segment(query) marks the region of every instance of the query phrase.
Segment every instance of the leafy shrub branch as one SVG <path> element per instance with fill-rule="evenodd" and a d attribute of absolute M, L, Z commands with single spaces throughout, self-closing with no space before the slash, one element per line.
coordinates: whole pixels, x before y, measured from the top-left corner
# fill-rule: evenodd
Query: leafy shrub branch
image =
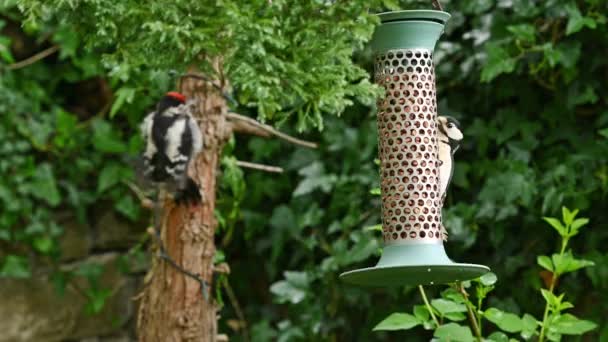
<path fill-rule="evenodd" d="M 561 246 L 558 253 L 553 253 L 551 257 L 542 255 L 537 258 L 538 265 L 551 273 L 548 290 L 540 287 L 539 291 L 545 301 L 544 313 L 542 319 L 537 319 L 532 313 L 526 313 L 521 316 L 495 307 L 484 308 L 482 304 L 497 283 L 497 276 L 493 273 L 489 273 L 475 280 L 453 284 L 441 293 L 441 297 L 429 301 L 423 287 L 419 286 L 424 305 L 414 306 L 413 313 L 393 313 L 376 325 L 375 331 L 407 330 L 418 326 L 434 331 L 433 336 L 441 341 L 457 341 L 461 342 L 480 341 L 494 341 L 499 342 L 512 340 L 515 335 L 524 340 L 548 341 L 560 341 L 563 335 L 581 335 L 596 328 L 596 324 L 590 321 L 581 319 L 565 311 L 573 308 L 574 304 L 565 300 L 566 293 L 555 294 L 557 280 L 563 275 L 595 264 L 591 261 L 576 258 L 568 247 L 569 240 L 579 234 L 580 230 L 590 222 L 587 218 L 577 218 L 578 210 L 571 211 L 563 207 L 561 220 L 545 216 L 544 220 L 556 230 L 561 239 Z M 493 323 L 488 329 L 491 333 L 484 337 L 485 322 Z M 473 289 L 476 303 L 471 299 L 466 289 Z"/>

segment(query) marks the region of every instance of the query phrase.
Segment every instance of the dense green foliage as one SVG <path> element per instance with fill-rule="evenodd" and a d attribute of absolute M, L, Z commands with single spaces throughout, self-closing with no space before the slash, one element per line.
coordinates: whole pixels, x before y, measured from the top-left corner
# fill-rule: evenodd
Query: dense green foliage
<path fill-rule="evenodd" d="M 28 21 L 14 7 L 3 9 L 1 25 L 22 26 L 32 46 L 20 49 L 13 44 L 23 38 L 4 31 L 0 35 L 0 157 L 0 273 L 11 276 L 28 276 L 30 259 L 40 263 L 58 258 L 61 226 L 57 213 L 67 211 L 89 222 L 96 219 L 91 205 L 108 205 L 134 220 L 141 214 L 136 198 L 125 184 L 133 178 L 128 155 L 139 149 L 134 127 L 160 92 L 169 88 L 168 70 L 190 65 L 199 54 L 222 55 L 241 110 L 262 118 L 284 122 L 283 128 L 325 127 L 322 132 L 309 134 L 322 145 L 318 150 L 295 149 L 280 142 L 239 137 L 227 148 L 220 196 L 218 244 L 233 270 L 228 279 L 246 315 L 250 335 L 258 342 L 275 335 L 279 340 L 388 340 L 406 338 L 406 332 L 372 332 L 372 328 L 393 312 L 403 312 L 423 303 L 416 288 L 365 290 L 344 285 L 336 276 L 344 270 L 373 264 L 381 251 L 376 231 L 363 229 L 379 222 L 379 199 L 369 192 L 377 186 L 375 113 L 367 107 L 374 92 L 362 70 L 372 71 L 369 48 L 362 48 L 376 22 L 365 9 L 379 9 L 382 4 L 266 1 L 240 2 L 220 1 L 217 6 L 176 0 L 170 6 L 151 0 L 146 8 L 133 1 L 22 1 Z M 588 334 L 594 340 L 608 337 L 608 307 L 595 304 L 608 302 L 608 216 L 605 203 L 608 190 L 608 108 L 603 92 L 608 78 L 606 4 L 605 0 L 529 1 L 463 0 L 443 3 L 453 16 L 436 51 L 439 112 L 459 118 L 465 128 L 465 140 L 457 156 L 458 164 L 444 217 L 451 236 L 446 248 L 453 259 L 488 264 L 499 278 L 484 302 L 497 310 L 487 314 L 491 323 L 500 311 L 543 318 L 545 301 L 537 289 L 549 287 L 546 260 L 536 256 L 561 249 L 561 241 L 538 217 L 559 215 L 561 206 L 578 207 L 591 221 L 583 234 L 570 242 L 571 248 L 596 266 L 561 277 L 554 293 L 566 293 L 565 300 L 576 304 L 575 315 L 596 322 L 600 328 Z M 243 176 L 231 157 L 283 166 L 287 172 L 280 176 L 246 171 Z M 58 44 L 60 53 L 25 68 L 10 70 L 7 66 L 51 45 Z M 420 329 L 407 334 L 407 341 L 428 340 L 435 332 Z M 230 301 L 225 301 L 222 324 L 237 316 Z M 426 288 L 430 299 L 451 295 L 442 287 Z M 87 94 L 79 93 L 96 79 L 104 83 Z M 484 335 L 489 335 L 502 326 L 484 322 Z M 96 103 L 104 86 L 113 100 Z M 412 8 L 412 2 L 403 2 L 402 8 Z"/>
<path fill-rule="evenodd" d="M 133 172 L 123 155 L 136 152 L 139 148 L 138 139 L 122 134 L 119 123 L 113 124 L 103 117 L 107 110 L 103 108 L 104 94 L 109 99 L 110 94 L 97 93 L 104 86 L 91 77 L 99 75 L 102 71 L 93 55 L 76 53 L 73 38 L 66 29 L 56 28 L 51 40 L 63 47 L 59 58 L 51 63 L 37 63 L 28 67 L 12 71 L 3 68 L 0 80 L 0 109 L 2 113 L 0 135 L 2 140 L 0 194 L 3 209 L 0 213 L 0 239 L 9 243 L 3 251 L 9 253 L 1 271 L 10 275 L 29 273 L 26 259 L 12 253 L 18 252 L 22 256 L 32 252 L 55 259 L 60 255 L 56 239 L 61 233 L 60 220 L 63 212 L 69 211 L 83 221 L 87 220 L 89 205 L 109 201 L 119 211 L 131 219 L 138 219 L 139 205 L 125 187 L 115 187 L 120 181 L 133 178 Z M 7 27 L 8 36 L 3 36 L 4 63 L 14 61 L 9 49 L 11 40 L 28 44 L 25 34 L 14 30 L 20 18 L 12 11 L 0 21 L 0 26 Z M 25 46 L 12 52 L 17 55 L 30 54 L 35 46 Z"/>
<path fill-rule="evenodd" d="M 322 113 L 340 114 L 348 104 L 352 104 L 351 97 L 371 103 L 374 95 L 365 71 L 351 61 L 352 50 L 361 48 L 371 35 L 377 19 L 366 9 L 379 5 L 381 1 L 351 3 L 334 7 L 331 2 L 249 1 L 173 1 L 169 7 L 164 1 L 149 2 L 144 7 L 137 1 L 55 1 L 21 0 L 19 4 L 29 18 L 28 24 L 37 27 L 42 23 L 69 23 L 87 49 L 99 51 L 102 55 L 102 64 L 110 71 L 110 75 L 125 81 L 142 76 L 152 70 L 182 69 L 194 65 L 209 72 L 213 70 L 210 64 L 214 57 L 222 57 L 223 75 L 234 85 L 240 104 L 257 109 L 257 115 L 262 119 L 285 120 L 292 116 L 296 118 L 299 130 L 311 126 L 322 127 Z"/>

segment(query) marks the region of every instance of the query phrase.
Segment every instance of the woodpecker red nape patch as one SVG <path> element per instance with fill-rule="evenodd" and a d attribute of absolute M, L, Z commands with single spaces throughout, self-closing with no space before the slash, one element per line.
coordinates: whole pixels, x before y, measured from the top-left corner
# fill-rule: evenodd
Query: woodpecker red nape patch
<path fill-rule="evenodd" d="M 182 94 L 177 92 L 175 92 L 171 91 L 173 92 L 169 92 L 165 95 L 171 97 L 183 103 L 187 102 L 186 101 L 186 97 Z"/>

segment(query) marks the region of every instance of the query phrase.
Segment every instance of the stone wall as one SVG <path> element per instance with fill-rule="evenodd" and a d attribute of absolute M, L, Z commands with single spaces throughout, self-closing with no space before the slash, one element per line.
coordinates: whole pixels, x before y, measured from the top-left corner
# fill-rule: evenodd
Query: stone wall
<path fill-rule="evenodd" d="M 97 280 L 98 287 L 111 291 L 101 312 L 94 314 L 88 313 L 86 307 L 89 302 L 86 292 L 90 285 L 85 277 L 77 275 L 69 281 L 64 291 L 60 293 L 53 281 L 48 267 L 35 269 L 30 279 L 0 279 L 0 342 L 48 342 L 63 341 L 102 342 L 134 341 L 135 316 L 137 303 L 134 299 L 140 289 L 149 258 L 145 257 L 138 263 L 130 262 L 127 271 L 124 266 L 124 258 L 120 257 L 145 237 L 145 222 L 133 223 L 121 218 L 111 210 L 107 210 L 94 220 L 95 226 L 82 225 L 68 215 L 58 218 L 65 231 L 61 239 L 62 254 L 60 268 L 65 271 L 76 270 L 84 263 L 103 265 L 103 271 Z"/>

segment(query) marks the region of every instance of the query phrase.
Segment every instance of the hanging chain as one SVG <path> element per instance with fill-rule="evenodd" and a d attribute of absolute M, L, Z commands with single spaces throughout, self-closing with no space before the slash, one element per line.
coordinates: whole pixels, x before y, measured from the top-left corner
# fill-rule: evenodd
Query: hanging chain
<path fill-rule="evenodd" d="M 443 11 L 443 8 L 441 4 L 438 0 L 431 0 L 431 3 L 432 5 L 436 10 Z"/>

